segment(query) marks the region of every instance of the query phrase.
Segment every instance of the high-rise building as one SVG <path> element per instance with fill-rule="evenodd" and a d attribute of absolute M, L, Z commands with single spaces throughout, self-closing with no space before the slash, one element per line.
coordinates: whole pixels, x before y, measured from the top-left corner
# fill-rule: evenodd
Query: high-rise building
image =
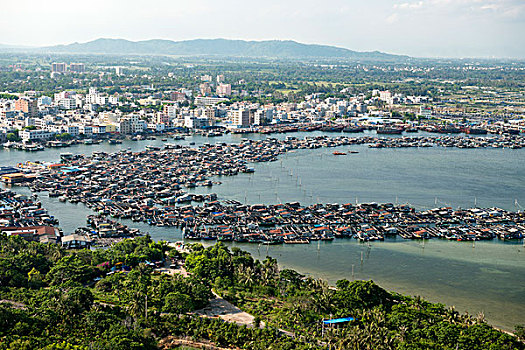
<path fill-rule="evenodd" d="M 85 71 L 85 65 L 82 63 L 70 63 L 69 70 L 70 71 L 76 73 L 84 73 Z"/>
<path fill-rule="evenodd" d="M 219 75 L 217 75 L 216 80 L 217 84 L 220 84 L 225 82 L 225 76 L 221 74 Z"/>
<path fill-rule="evenodd" d="M 216 91 L 218 96 L 227 96 L 231 95 L 231 85 L 229 84 L 219 84 L 217 87 Z"/>
<path fill-rule="evenodd" d="M 209 84 L 210 83 L 205 82 L 205 83 L 200 84 L 200 91 L 202 96 L 207 96 L 211 94 L 211 88 Z"/>
<path fill-rule="evenodd" d="M 184 101 L 186 99 L 186 95 L 182 92 L 179 92 L 175 91 L 170 93 L 170 100 L 173 101 Z"/>
<path fill-rule="evenodd" d="M 234 125 L 238 127 L 247 127 L 251 125 L 250 115 L 250 111 L 247 109 L 237 109 L 239 110 L 234 110 L 230 113 L 232 113 L 231 122 L 232 120 L 232 125 Z"/>
<path fill-rule="evenodd" d="M 164 105 L 163 108 L 163 113 L 168 116 L 175 117 L 177 114 L 177 106 L 173 105 Z"/>
<path fill-rule="evenodd" d="M 37 100 L 35 100 L 24 98 L 19 98 L 15 103 L 15 110 L 17 111 L 21 111 L 27 114 L 31 117 L 37 117 L 38 115 L 38 111 Z"/>
<path fill-rule="evenodd" d="M 67 64 L 65 63 L 58 63 L 54 62 L 53 64 L 52 62 L 52 73 L 63 73 L 67 72 Z"/>

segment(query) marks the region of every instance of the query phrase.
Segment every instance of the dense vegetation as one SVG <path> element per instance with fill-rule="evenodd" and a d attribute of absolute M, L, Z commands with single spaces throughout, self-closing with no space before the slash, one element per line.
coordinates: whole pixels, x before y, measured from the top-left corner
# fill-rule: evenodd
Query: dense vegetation
<path fill-rule="evenodd" d="M 524 62 L 513 62 L 482 60 L 413 60 L 388 63 L 383 62 L 342 60 L 295 60 L 256 58 L 219 58 L 151 56 L 79 55 L 52 55 L 0 53 L 0 91 L 22 92 L 28 90 L 41 91 L 46 94 L 71 89 L 85 92 L 90 86 L 104 89 L 109 92 L 153 93 L 182 88 L 198 90 L 201 75 L 209 74 L 213 77 L 222 73 L 234 90 L 251 92 L 250 96 L 263 98 L 268 94 L 277 94 L 276 98 L 289 96 L 292 100 L 310 93 L 338 93 L 344 88 L 349 86 L 351 93 L 365 93 L 372 88 L 387 89 L 411 95 L 437 94 L 438 89 L 454 91 L 465 85 L 511 89 L 519 89 L 525 86 Z M 86 74 L 68 74 L 49 77 L 51 62 L 85 62 Z M 120 77 L 115 74 L 114 66 L 126 67 L 126 74 Z M 8 65 L 21 64 L 22 70 L 13 72 Z"/>
<path fill-rule="evenodd" d="M 521 349 L 525 347 L 514 338 L 492 328 L 480 317 L 474 318 L 423 300 L 389 293 L 370 281 L 339 281 L 336 288 L 330 288 L 324 282 L 304 277 L 292 270 L 279 270 L 275 259 L 267 258 L 261 262 L 237 248 L 228 249 L 220 244 L 207 248 L 193 244 L 189 253 L 180 253 L 163 242 L 154 242 L 148 237 L 122 241 L 109 249 L 66 251 L 57 246 L 25 241 L 19 237 L 0 236 L 0 349 L 154 349 L 168 337 L 181 337 L 212 342 L 221 346 L 251 349 L 309 349 L 326 348 L 329 344 L 342 349 Z M 212 296 L 212 288 L 243 309 L 256 315 L 253 328 L 196 316 L 191 311 L 205 307 Z M 184 259 L 190 276 L 164 274 L 154 270 L 149 262 L 170 258 Z M 321 329 L 320 320 L 330 317 L 353 316 L 357 320 L 341 327 Z M 283 334 L 279 328 L 292 333 Z"/>

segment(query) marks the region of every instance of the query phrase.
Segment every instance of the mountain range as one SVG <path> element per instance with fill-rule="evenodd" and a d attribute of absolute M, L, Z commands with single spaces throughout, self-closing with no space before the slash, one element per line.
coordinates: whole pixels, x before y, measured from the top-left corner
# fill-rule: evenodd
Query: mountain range
<path fill-rule="evenodd" d="M 84 43 L 74 43 L 66 45 L 51 46 L 31 49 L 39 52 L 52 53 L 97 54 L 122 54 L 153 55 L 198 56 L 260 57 L 277 58 L 327 58 L 383 60 L 389 60 L 404 59 L 409 57 L 383 53 L 378 51 L 368 52 L 360 52 L 338 47 L 325 45 L 305 44 L 289 40 L 283 41 L 279 40 L 259 41 L 232 40 L 224 39 L 200 39 L 181 41 L 162 40 L 158 39 L 139 41 L 132 41 L 121 39 L 110 39 L 102 38 Z"/>

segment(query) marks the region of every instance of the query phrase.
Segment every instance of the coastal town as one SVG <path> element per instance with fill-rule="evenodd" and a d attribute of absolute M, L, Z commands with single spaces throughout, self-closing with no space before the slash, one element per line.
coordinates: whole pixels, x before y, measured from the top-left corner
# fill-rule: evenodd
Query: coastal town
<path fill-rule="evenodd" d="M 41 239 L 73 247 L 113 244 L 115 238 L 144 234 L 112 219 L 144 223 L 160 227 L 173 227 L 175 233 L 189 240 L 211 240 L 277 244 L 294 244 L 353 237 L 361 241 L 383 240 L 388 236 L 409 239 L 445 238 L 459 241 L 488 239 L 517 240 L 524 237 L 523 214 L 516 199 L 516 212 L 495 208 L 453 209 L 449 206 L 419 211 L 409 205 L 363 203 L 302 205 L 298 202 L 266 204 L 241 203 L 230 198 L 218 198 L 216 193 L 199 194 L 198 188 L 220 186 L 222 177 L 254 172 L 254 163 L 274 162 L 287 153 L 297 150 L 332 148 L 334 157 L 359 153 L 354 146 L 373 148 L 399 148 L 520 149 L 525 147 L 522 96 L 499 88 L 481 91 L 475 86 L 457 86 L 443 80 L 438 91 L 423 91 L 410 81 L 398 91 L 370 86 L 358 90 L 350 85 L 323 85 L 332 92 L 303 92 L 298 100 L 293 84 L 269 84 L 265 95 L 242 75 L 205 72 L 193 75 L 180 87 L 173 89 L 161 81 L 177 79 L 175 72 L 139 76 L 137 68 L 132 66 L 98 67 L 82 63 L 53 62 L 48 67 L 28 68 L 18 64 L 10 67 L 15 73 L 38 73 L 44 81 L 73 81 L 81 88 L 56 90 L 52 93 L 34 90 L 0 93 L 0 141 L 5 150 L 41 151 L 50 148 L 63 148 L 80 144 L 93 146 L 92 155 L 62 152 L 56 162 L 28 161 L 1 167 L 0 175 L 5 186 L 27 186 L 33 192 L 31 199 L 5 189 L 2 232 L 19 233 L 30 239 Z M 74 232 L 61 232 L 57 220 L 49 215 L 38 200 L 38 193 L 72 204 L 83 203 L 96 214 Z M 99 151 L 101 143 L 116 145 L 131 141 L 151 141 L 140 151 L 122 150 L 114 152 Z M 195 146 L 194 136 L 206 137 L 209 141 Z M 224 142 L 227 134 L 240 135 L 237 140 Z M 411 73 L 425 75 L 428 71 L 415 69 Z M 134 85 L 138 78 L 151 84 Z M 108 87 L 99 84 L 106 80 L 113 81 Z M 259 139 L 246 138 L 251 134 L 261 135 Z M 508 74 L 513 74 L 515 68 L 507 67 Z M 484 72 L 471 66 L 472 71 Z M 190 72 L 195 67 L 185 66 Z"/>
<path fill-rule="evenodd" d="M 449 206 L 420 211 L 409 205 L 363 203 L 302 205 L 298 202 L 269 204 L 241 203 L 229 198 L 219 198 L 216 193 L 197 194 L 195 188 L 220 186 L 222 177 L 254 172 L 253 163 L 278 161 L 279 157 L 296 150 L 332 148 L 334 157 L 359 153 L 354 146 L 364 145 L 370 148 L 493 148 L 520 149 L 525 147 L 525 119 L 521 117 L 522 99 L 518 94 L 502 108 L 486 99 L 487 92 L 468 85 L 448 92 L 409 94 L 386 89 L 368 88 L 359 91 L 350 86 L 338 85 L 334 95 L 317 92 L 305 93 L 300 100 L 279 101 L 283 87 L 293 90 L 291 85 L 283 84 L 265 96 L 275 99 L 262 102 L 260 90 L 250 90 L 245 79 L 220 73 L 195 75 L 182 87 L 171 89 L 163 85 L 155 88 L 158 76 L 143 76 L 151 85 L 128 85 L 137 79 L 137 72 L 133 67 L 94 68 L 81 63 L 52 62 L 48 79 L 73 79 L 82 86 L 98 70 L 98 79 L 121 80 L 119 89 L 88 86 L 84 89 L 62 89 L 51 94 L 40 91 L 6 92 L 0 95 L 0 140 L 4 149 L 34 152 L 50 148 L 62 148 L 81 144 L 94 146 L 91 156 L 65 152 L 54 162 L 28 161 L 0 169 L 3 183 L 10 186 L 28 186 L 34 195 L 31 199 L 5 190 L 3 232 L 22 233 L 29 238 L 56 242 L 72 248 L 94 245 L 108 245 L 123 237 L 132 237 L 144 233 L 113 220 L 128 220 L 160 227 L 170 227 L 185 239 L 248 242 L 262 244 L 298 244 L 352 237 L 362 241 L 374 241 L 396 236 L 406 239 L 444 238 L 461 241 L 488 239 L 519 240 L 525 235 L 523 213 L 494 208 L 453 209 Z M 85 225 L 78 223 L 76 232 L 62 232 L 56 219 L 48 215 L 37 199 L 37 194 L 58 198 L 60 202 L 82 203 L 96 213 Z M 125 140 L 138 142 L 154 140 L 163 142 L 145 145 L 143 151 L 135 152 L 124 149 L 114 153 L 98 150 L 99 143 L 120 144 Z M 196 147 L 192 136 L 204 136 L 210 141 Z M 222 142 L 228 133 L 242 137 L 234 142 Z M 478 96 L 478 103 L 465 98 L 465 93 Z M 260 134 L 262 139 L 244 139 L 251 134 Z M 24 71 L 24 67 L 16 65 L 14 71 Z M 174 73 L 168 73 L 166 78 L 173 79 Z"/>
<path fill-rule="evenodd" d="M 524 0 L 282 1 L 84 1 L 2 2 L 0 49 L 0 350 L 433 350 L 525 350 L 525 47 L 523 43 L 525 8 Z"/>
<path fill-rule="evenodd" d="M 226 133 L 272 133 L 320 130 L 324 131 L 354 133 L 366 130 L 376 130 L 378 134 L 396 134 L 425 131 L 447 134 L 463 133 L 476 135 L 493 134 L 517 135 L 525 130 L 525 122 L 520 116 L 523 111 L 523 96 L 494 91 L 481 91 L 471 86 L 464 86 L 453 93 L 442 90 L 430 96 L 427 91 L 420 95 L 366 87 L 361 91 L 342 85 L 328 87 L 334 96 L 321 93 L 304 93 L 298 101 L 267 102 L 283 95 L 282 89 L 273 88 L 273 92 L 263 96 L 268 100 L 264 102 L 260 90 L 249 90 L 244 79 L 235 79 L 224 74 L 204 74 L 195 76 L 186 86 L 176 89 L 166 89 L 153 83 L 149 85 L 113 87 L 87 87 L 83 89 L 65 89 L 51 93 L 45 91 L 29 90 L 20 92 L 6 91 L 0 95 L 0 142 L 7 148 L 16 148 L 28 151 L 38 151 L 48 147 L 66 147 L 76 143 L 95 144 L 99 142 L 116 142 L 123 138 L 138 140 L 151 136 L 178 133 L 195 133 L 212 137 Z M 42 76 L 42 69 L 33 72 L 18 65 L 12 66 L 14 71 L 37 74 L 42 79 L 74 79 L 77 85 L 84 85 L 88 77 L 98 72 L 98 80 L 123 80 L 127 85 L 138 78 L 136 70 L 119 67 L 92 72 L 84 63 L 54 63 L 50 67 L 49 77 Z M 143 76 L 148 81 L 157 82 L 160 76 Z M 162 79 L 174 79 L 174 73 L 169 73 Z M 478 96 L 476 102 L 464 97 L 473 95 Z"/>

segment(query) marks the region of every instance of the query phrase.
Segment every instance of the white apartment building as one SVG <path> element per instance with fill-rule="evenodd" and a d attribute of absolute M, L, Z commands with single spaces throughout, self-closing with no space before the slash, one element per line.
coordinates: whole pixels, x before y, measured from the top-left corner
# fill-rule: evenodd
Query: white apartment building
<path fill-rule="evenodd" d="M 251 126 L 250 113 L 248 109 L 238 109 L 236 110 L 232 110 L 231 113 L 231 121 L 233 126 L 240 127 L 247 127 Z"/>
<path fill-rule="evenodd" d="M 229 84 L 219 84 L 217 87 L 216 92 L 218 96 L 230 96 L 231 94 L 231 85 Z"/>
<path fill-rule="evenodd" d="M 79 133 L 87 136 L 91 136 L 93 133 L 93 127 L 90 125 L 86 125 L 82 124 L 80 125 L 79 126 Z"/>
<path fill-rule="evenodd" d="M 64 99 L 60 99 L 58 102 L 59 107 L 67 110 L 76 109 L 77 107 L 77 102 L 75 98 L 62 98 Z"/>
<path fill-rule="evenodd" d="M 52 137 L 55 133 L 50 131 L 40 129 L 37 129 L 33 130 L 24 130 L 20 131 L 19 135 L 22 140 L 25 141 L 35 141 L 46 140 Z"/>
<path fill-rule="evenodd" d="M 214 105 L 221 102 L 229 100 L 226 98 L 210 97 L 200 96 L 195 98 L 195 104 L 199 106 L 203 106 Z"/>

